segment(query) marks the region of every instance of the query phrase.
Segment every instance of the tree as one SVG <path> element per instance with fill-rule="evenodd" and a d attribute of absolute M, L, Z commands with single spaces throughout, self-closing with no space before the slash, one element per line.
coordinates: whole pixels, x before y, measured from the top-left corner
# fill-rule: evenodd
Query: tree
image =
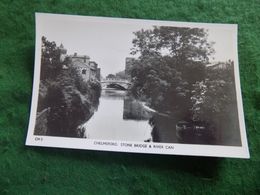
<path fill-rule="evenodd" d="M 42 39 L 42 43 L 41 50 L 42 54 L 41 59 L 41 80 L 53 79 L 58 75 L 60 70 L 61 70 L 60 55 L 60 51 L 59 49 L 54 41 L 51 42 L 46 39 L 47 38 L 43 36 Z"/>
<path fill-rule="evenodd" d="M 193 103 L 192 112 L 193 110 L 193 116 L 194 120 L 204 120 L 209 121 L 213 118 L 219 115 L 227 116 L 227 113 L 231 111 L 227 108 L 230 105 L 236 104 L 236 94 L 234 82 L 233 62 L 226 62 L 226 68 L 222 69 L 223 68 L 208 70 L 207 78 L 203 81 L 195 83 L 191 99 Z"/>
<path fill-rule="evenodd" d="M 133 42 L 133 47 L 131 53 L 134 54 L 140 53 L 140 58 L 150 58 L 151 56 L 158 57 L 162 57 L 167 56 L 174 68 L 181 72 L 184 79 L 185 79 L 190 83 L 194 83 L 198 80 L 202 80 L 205 76 L 205 71 L 204 69 L 209 60 L 209 57 L 214 51 L 212 47 L 213 43 L 209 43 L 207 40 L 208 32 L 201 28 L 196 28 L 160 26 L 154 26 L 153 30 L 143 30 L 135 32 L 135 37 L 132 42 Z M 195 73 L 197 74 L 191 74 L 191 72 Z"/>
<path fill-rule="evenodd" d="M 234 81 L 233 62 L 230 61 L 224 64 L 226 64 L 225 68 L 209 69 L 208 71 L 207 78 L 203 81 L 195 83 L 191 98 L 192 102 L 192 121 L 202 121 L 214 127 L 214 133 L 216 137 L 222 141 L 226 139 L 231 136 L 234 138 L 236 137 L 235 133 L 239 129 L 238 124 L 238 114 L 236 100 L 236 94 Z"/>
<path fill-rule="evenodd" d="M 155 27 L 151 30 L 144 30 L 138 31 L 134 33 L 136 37 L 132 40 L 133 46 L 131 53 L 133 54 L 140 53 L 141 57 L 150 56 L 161 56 L 166 55 L 171 57 L 175 57 L 178 61 L 182 63 L 190 60 L 195 61 L 208 62 L 209 58 L 208 59 L 209 55 L 213 53 L 212 44 L 207 41 L 208 34 L 204 29 L 200 28 L 175 27 L 163 26 Z"/>
<path fill-rule="evenodd" d="M 69 57 L 66 57 L 61 65 L 60 57 L 61 51 L 56 45 L 56 43 L 48 41 L 45 37 L 42 37 L 41 79 L 40 89 L 41 89 L 43 95 L 39 94 L 38 108 L 38 112 L 47 107 L 49 111 L 46 117 L 47 121 L 46 127 L 47 131 L 47 135 L 53 136 L 76 137 L 83 137 L 82 132 L 78 128 L 82 123 L 90 118 L 94 111 L 93 110 L 98 106 L 101 89 L 100 83 L 93 81 L 85 82 L 79 73 Z M 68 69 L 62 69 L 62 64 L 68 65 Z"/>
<path fill-rule="evenodd" d="M 139 58 L 135 60 L 131 72 L 132 83 L 131 90 L 134 95 L 138 97 L 145 97 L 151 105 L 149 105 L 162 111 L 173 112 L 180 111 L 182 112 L 181 116 L 187 116 L 192 105 L 190 100 L 192 87 L 195 82 L 204 80 L 206 76 L 205 66 L 208 62 L 209 56 L 214 52 L 212 48 L 212 43 L 208 43 L 207 38 L 207 33 L 204 29 L 194 28 L 185 28 L 161 26 L 160 27 L 154 26 L 153 29 L 136 31 L 133 41 L 133 47 L 130 52 L 133 54 L 139 54 Z"/>
<path fill-rule="evenodd" d="M 106 79 L 115 79 L 117 77 L 113 74 L 110 74 L 106 76 Z"/>

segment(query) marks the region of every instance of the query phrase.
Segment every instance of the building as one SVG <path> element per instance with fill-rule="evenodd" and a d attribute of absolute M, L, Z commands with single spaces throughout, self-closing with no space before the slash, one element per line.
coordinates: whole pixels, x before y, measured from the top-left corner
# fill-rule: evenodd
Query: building
<path fill-rule="evenodd" d="M 100 80 L 100 68 L 98 68 L 98 64 L 96 62 L 92 61 L 90 61 L 90 57 L 86 55 L 78 55 L 77 53 L 73 53 L 75 54 L 70 56 L 70 57 L 72 65 L 77 69 L 79 73 L 82 77 L 84 81 L 95 80 Z"/>
<path fill-rule="evenodd" d="M 97 63 L 93 61 L 91 61 L 89 62 L 90 68 L 90 79 L 96 79 L 97 77 Z"/>
<path fill-rule="evenodd" d="M 98 81 L 102 80 L 101 79 L 101 69 L 99 68 L 97 68 L 97 71 L 96 76 Z"/>
<path fill-rule="evenodd" d="M 79 62 L 89 65 L 90 57 L 86 55 L 79 55 L 76 53 L 75 52 L 73 56 L 71 56 L 71 59 L 72 63 L 77 62 Z"/>
<path fill-rule="evenodd" d="M 60 62 L 64 62 L 64 61 L 67 56 L 67 51 L 64 47 L 62 43 L 61 44 L 58 48 L 60 51 Z"/>

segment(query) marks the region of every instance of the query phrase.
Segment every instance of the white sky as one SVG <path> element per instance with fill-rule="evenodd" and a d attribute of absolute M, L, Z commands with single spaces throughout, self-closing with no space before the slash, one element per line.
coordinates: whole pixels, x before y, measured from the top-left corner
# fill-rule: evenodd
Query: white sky
<path fill-rule="evenodd" d="M 235 47 L 236 35 L 236 25 L 217 25 L 207 24 L 185 23 L 178 23 L 163 21 L 164 22 L 148 20 L 126 20 L 97 17 L 86 17 L 65 15 L 47 14 L 37 14 L 37 37 L 45 36 L 50 41 L 55 41 L 59 46 L 61 42 L 68 51 L 67 54 L 72 54 L 76 52 L 80 55 L 88 55 L 92 61 L 96 61 L 101 69 L 102 76 L 105 76 L 110 73 L 114 74 L 125 69 L 125 57 L 131 57 L 130 50 L 134 36 L 133 32 L 137 31 L 143 28 L 146 29 L 151 29 L 153 25 L 183 26 L 194 27 L 202 27 L 209 30 L 209 41 L 214 41 L 215 43 L 214 48 L 216 52 L 214 61 L 225 61 L 229 59 L 234 59 L 236 55 Z"/>

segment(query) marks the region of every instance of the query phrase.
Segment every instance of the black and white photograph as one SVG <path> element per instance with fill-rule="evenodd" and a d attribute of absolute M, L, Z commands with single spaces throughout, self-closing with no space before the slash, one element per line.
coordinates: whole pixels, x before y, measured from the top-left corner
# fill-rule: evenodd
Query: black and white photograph
<path fill-rule="evenodd" d="M 26 145 L 67 148 L 129 152 L 202 156 L 249 158 L 245 127 L 240 84 L 237 45 L 237 24 L 214 24 L 148 20 L 50 14 L 36 13 L 36 37 L 34 82 L 30 120 Z"/>

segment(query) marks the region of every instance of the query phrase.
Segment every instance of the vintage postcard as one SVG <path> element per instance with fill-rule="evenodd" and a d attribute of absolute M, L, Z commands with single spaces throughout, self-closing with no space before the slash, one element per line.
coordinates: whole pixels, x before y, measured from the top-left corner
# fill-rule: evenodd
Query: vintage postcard
<path fill-rule="evenodd" d="M 36 36 L 34 81 L 30 119 L 26 145 L 33 146 L 68 148 L 107 151 L 202 156 L 249 158 L 249 153 L 246 135 L 240 86 L 237 44 L 237 24 L 213 24 L 115 18 L 36 13 Z"/>

